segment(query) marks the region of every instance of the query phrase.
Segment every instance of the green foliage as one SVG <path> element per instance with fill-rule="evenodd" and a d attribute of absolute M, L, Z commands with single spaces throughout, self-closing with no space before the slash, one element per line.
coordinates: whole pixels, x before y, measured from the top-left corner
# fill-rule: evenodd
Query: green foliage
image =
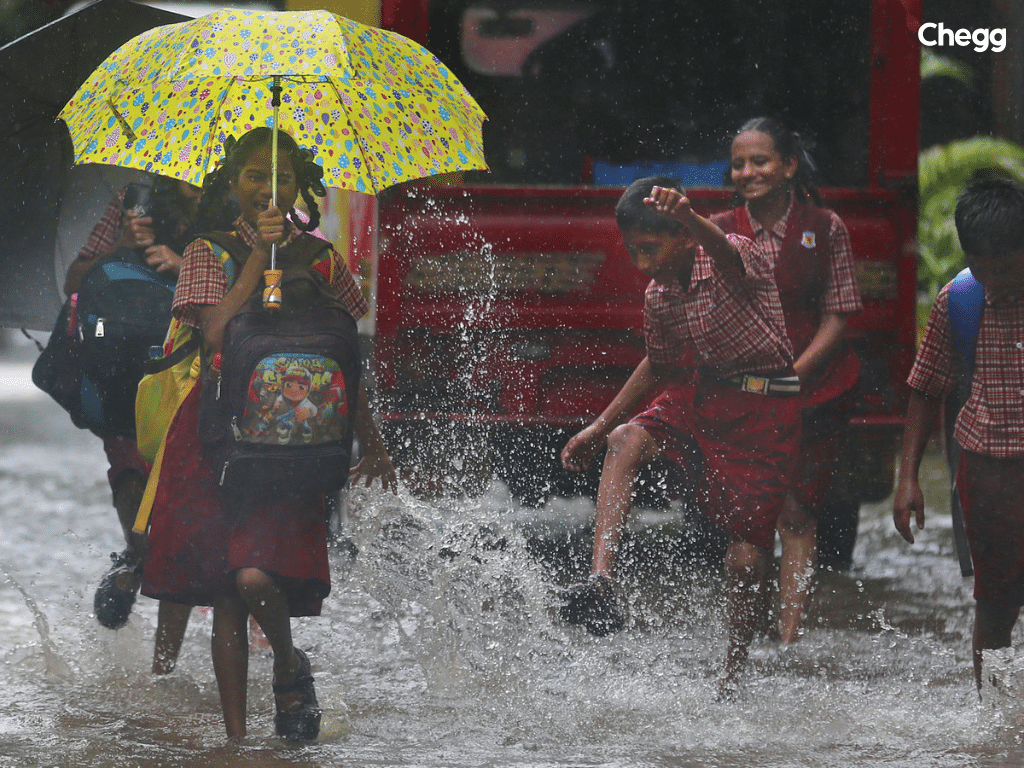
<path fill-rule="evenodd" d="M 933 77 L 946 76 L 956 80 L 968 88 L 973 87 L 973 71 L 968 65 L 948 57 L 936 55 L 927 48 L 921 48 L 921 80 Z"/>
<path fill-rule="evenodd" d="M 955 276 L 963 267 L 963 255 L 956 233 L 953 218 L 957 197 L 964 187 L 977 172 L 987 170 L 999 172 L 1024 182 L 1024 148 L 1004 139 L 989 137 L 975 137 L 934 147 L 922 152 L 919 157 L 919 183 L 920 201 L 918 225 L 918 240 L 920 257 L 919 280 L 926 292 L 929 305 L 941 287 Z"/>

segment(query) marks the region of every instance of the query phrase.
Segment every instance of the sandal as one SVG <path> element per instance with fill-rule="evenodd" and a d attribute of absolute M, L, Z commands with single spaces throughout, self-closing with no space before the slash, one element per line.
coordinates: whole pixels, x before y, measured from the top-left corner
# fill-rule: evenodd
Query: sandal
<path fill-rule="evenodd" d="M 111 553 L 112 568 L 101 580 L 94 597 L 94 612 L 99 623 L 106 628 L 114 630 L 121 628 L 126 624 L 136 600 L 136 595 L 141 585 L 142 573 L 142 562 L 136 558 L 129 557 L 128 550 L 121 553 Z M 126 577 L 131 577 L 133 586 L 127 589 L 122 586 Z"/>
<path fill-rule="evenodd" d="M 295 647 L 295 653 L 299 661 L 299 668 L 292 683 L 282 684 L 273 683 L 274 696 L 300 692 L 302 696 L 301 700 L 289 709 L 283 709 L 275 699 L 276 710 L 275 725 L 278 736 L 290 741 L 308 741 L 315 740 L 319 734 L 322 713 L 318 705 L 314 687 L 314 679 L 311 673 L 311 665 L 306 653 Z"/>
<path fill-rule="evenodd" d="M 562 619 L 568 623 L 582 625 L 594 636 L 603 636 L 622 630 L 626 622 L 625 613 L 616 598 L 612 582 L 604 576 L 593 576 L 586 582 L 574 585 L 565 590 L 562 596 L 563 602 L 559 612 Z"/>

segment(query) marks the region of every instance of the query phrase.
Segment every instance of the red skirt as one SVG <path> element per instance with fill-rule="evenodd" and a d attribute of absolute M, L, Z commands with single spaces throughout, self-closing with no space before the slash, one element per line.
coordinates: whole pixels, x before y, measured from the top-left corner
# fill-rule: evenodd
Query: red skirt
<path fill-rule="evenodd" d="M 238 509 L 224 502 L 213 470 L 203 458 L 202 446 L 198 439 L 198 410 L 200 386 L 196 386 L 181 406 L 170 427 L 152 512 L 141 593 L 153 598 L 195 605 L 212 605 L 217 598 L 235 592 L 234 572 L 241 568 L 257 568 L 275 576 L 287 595 L 291 616 L 320 615 L 322 600 L 330 591 L 325 508 L 322 495 L 304 495 L 254 508 Z"/>
<path fill-rule="evenodd" d="M 644 428 L 658 444 L 665 456 L 681 469 L 686 494 L 692 493 L 700 510 L 717 526 L 732 537 L 766 549 L 773 547 L 776 523 L 788 490 L 787 478 L 799 445 L 801 426 L 801 401 L 799 397 L 767 396 L 738 391 L 713 380 L 702 380 L 695 384 L 670 384 L 650 407 L 630 422 Z"/>

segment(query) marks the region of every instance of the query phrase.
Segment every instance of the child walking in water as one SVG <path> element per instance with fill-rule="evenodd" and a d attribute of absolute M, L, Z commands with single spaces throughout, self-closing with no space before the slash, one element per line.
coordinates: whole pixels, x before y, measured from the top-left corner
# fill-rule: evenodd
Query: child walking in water
<path fill-rule="evenodd" d="M 125 209 L 126 187 L 111 201 L 67 272 L 64 289 L 68 296 L 77 292 L 85 276 L 103 257 L 123 248 L 142 249 L 147 264 L 157 271 L 178 275 L 182 253 L 195 230 L 195 214 L 202 190 L 182 181 L 158 176 L 153 179 L 153 208 L 144 216 Z M 127 545 L 122 553 L 112 553 L 113 566 L 100 582 L 94 602 L 97 619 L 106 628 L 118 629 L 127 622 L 139 588 L 146 545 L 144 536 L 131 533 L 151 466 L 140 456 L 135 438 L 127 435 L 105 436 L 103 443 L 110 467 L 108 475 L 115 507 Z M 153 674 L 168 674 L 174 669 L 187 627 L 191 606 L 174 603 L 160 602 L 152 668 Z"/>
<path fill-rule="evenodd" d="M 778 630 L 783 645 L 799 640 L 810 599 L 817 562 L 817 517 L 834 478 L 848 430 L 859 382 L 860 360 L 843 338 L 847 317 L 862 310 L 848 231 L 834 211 L 823 208 L 812 178 L 814 164 L 800 136 L 774 120 L 761 117 L 748 121 L 739 129 L 732 142 L 730 172 L 740 206 L 710 218 L 724 231 L 753 239 L 773 262 L 788 333 L 796 359 L 793 366 L 800 380 L 803 420 L 800 450 L 789 479 L 790 489 L 777 524 L 782 551 L 779 573 L 780 612 Z"/>
<path fill-rule="evenodd" d="M 250 613 L 259 624 L 273 652 L 273 682 L 277 733 L 287 739 L 310 740 L 319 734 L 320 715 L 309 658 L 292 643 L 290 616 L 318 615 L 330 589 L 324 497 L 297 491 L 289 500 L 241 510 L 222 502 L 214 472 L 204 457 L 198 435 L 200 385 L 195 386 L 180 407 L 167 434 L 163 463 L 156 483 L 142 593 L 159 599 L 213 607 L 212 653 L 227 735 L 234 742 L 246 737 L 248 644 L 247 621 Z M 279 133 L 277 207 L 271 204 L 271 130 L 262 127 L 225 144 L 226 156 L 204 182 L 204 201 L 219 201 L 226 186 L 233 192 L 242 211 L 234 232 L 251 250 L 232 285 L 210 241 L 194 240 L 185 251 L 173 304 L 176 321 L 199 330 L 211 353 L 220 352 L 225 326 L 259 287 L 274 242 L 283 261 L 302 230 L 316 229 L 320 216 L 312 192 L 323 193 L 319 169 L 309 152 L 301 149 L 287 133 Z M 355 427 L 364 456 L 352 471 L 354 480 L 379 478 L 385 488 L 396 490 L 396 474 L 368 407 L 365 391 L 360 383 Z M 366 302 L 341 257 L 327 243 L 313 267 L 329 277 L 332 290 L 356 319 L 367 311 Z M 302 224 L 292 209 L 300 192 L 310 210 L 310 222 Z"/>
<path fill-rule="evenodd" d="M 966 359 L 973 358 L 973 377 L 969 396 L 955 420 L 954 437 L 962 449 L 955 485 L 960 501 L 975 573 L 974 590 L 976 605 L 972 645 L 975 679 L 980 693 L 984 650 L 1008 647 L 1024 598 L 1024 385 L 1024 185 L 1003 179 L 974 182 L 959 196 L 954 219 L 965 259 L 974 279 L 985 288 L 979 324 L 972 327 L 977 342 L 967 350 L 967 324 L 951 319 L 967 315 L 948 283 L 937 295 L 908 382 L 911 387 L 893 515 L 896 528 L 907 541 L 913 544 L 912 517 L 920 531 L 925 525 L 924 500 L 918 477 L 921 460 L 946 396 L 953 392 Z"/>
<path fill-rule="evenodd" d="M 750 239 L 726 233 L 693 211 L 683 190 L 672 179 L 653 177 L 635 181 L 622 196 L 616 208 L 617 223 L 632 261 L 651 281 L 645 295 L 644 326 L 647 355 L 598 420 L 569 440 L 560 457 L 569 470 L 583 470 L 601 446 L 608 445 L 597 497 L 595 541 L 590 581 L 570 588 L 560 615 L 598 635 L 619 629 L 625 621 L 614 602 L 613 585 L 618 548 L 639 469 L 662 453 L 679 468 L 686 490 L 693 492 L 704 513 L 731 537 L 726 556 L 729 641 L 724 675 L 718 686 L 721 697 L 732 695 L 749 651 L 776 524 L 788 489 L 785 481 L 800 435 L 799 381 L 793 370 L 793 357 L 770 261 Z M 646 411 L 630 418 L 645 400 L 659 390 L 663 390 Z"/>

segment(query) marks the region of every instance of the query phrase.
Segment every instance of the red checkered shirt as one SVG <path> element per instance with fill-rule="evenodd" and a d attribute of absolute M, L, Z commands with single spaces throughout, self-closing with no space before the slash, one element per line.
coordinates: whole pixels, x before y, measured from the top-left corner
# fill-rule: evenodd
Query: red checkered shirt
<path fill-rule="evenodd" d="M 955 438 L 966 450 L 999 458 L 1024 456 L 1024 297 L 1019 296 L 993 304 L 986 298 L 975 354 L 975 367 L 970 395 L 957 418 L 954 431 Z M 954 347 L 948 312 L 949 284 L 939 292 L 930 314 L 923 339 L 907 382 L 910 386 L 925 395 L 941 398 L 952 390 L 958 379 L 959 362 Z"/>
<path fill-rule="evenodd" d="M 830 218 L 829 237 L 831 244 L 829 271 L 821 296 L 820 311 L 824 314 L 854 314 L 862 311 L 863 307 L 855 272 L 849 233 L 839 216 L 829 209 L 821 209 L 828 213 Z M 756 220 L 747 205 L 747 214 L 755 236 L 754 240 L 768 256 L 773 264 L 777 263 L 791 212 L 793 208 L 793 199 L 791 194 L 789 207 L 784 216 L 769 229 Z"/>
<path fill-rule="evenodd" d="M 656 364 L 670 366 L 687 365 L 691 359 L 697 367 L 714 369 L 716 375 L 726 377 L 739 373 L 766 374 L 788 370 L 793 362 L 793 350 L 785 328 L 785 321 L 773 273 L 773 263 L 750 239 L 730 234 L 727 238 L 738 250 L 744 266 L 744 275 L 725 275 L 716 268 L 712 259 L 698 246 L 688 291 L 677 282 L 664 286 L 653 281 L 647 287 L 645 299 L 644 329 L 649 359 Z"/>
<path fill-rule="evenodd" d="M 198 308 L 202 306 L 217 305 L 223 300 L 229 288 L 227 276 L 217 255 L 206 240 L 195 240 L 186 248 L 176 287 L 173 305 L 174 316 L 182 322 L 198 328 Z M 331 286 L 337 296 L 356 320 L 362 317 L 370 310 L 366 299 L 341 256 L 331 247 L 331 257 L 335 263 L 332 272 Z M 244 219 L 238 219 L 235 223 L 237 235 L 251 248 L 255 245 L 257 233 Z M 293 227 L 286 238 L 285 245 L 291 244 L 301 233 Z"/>

